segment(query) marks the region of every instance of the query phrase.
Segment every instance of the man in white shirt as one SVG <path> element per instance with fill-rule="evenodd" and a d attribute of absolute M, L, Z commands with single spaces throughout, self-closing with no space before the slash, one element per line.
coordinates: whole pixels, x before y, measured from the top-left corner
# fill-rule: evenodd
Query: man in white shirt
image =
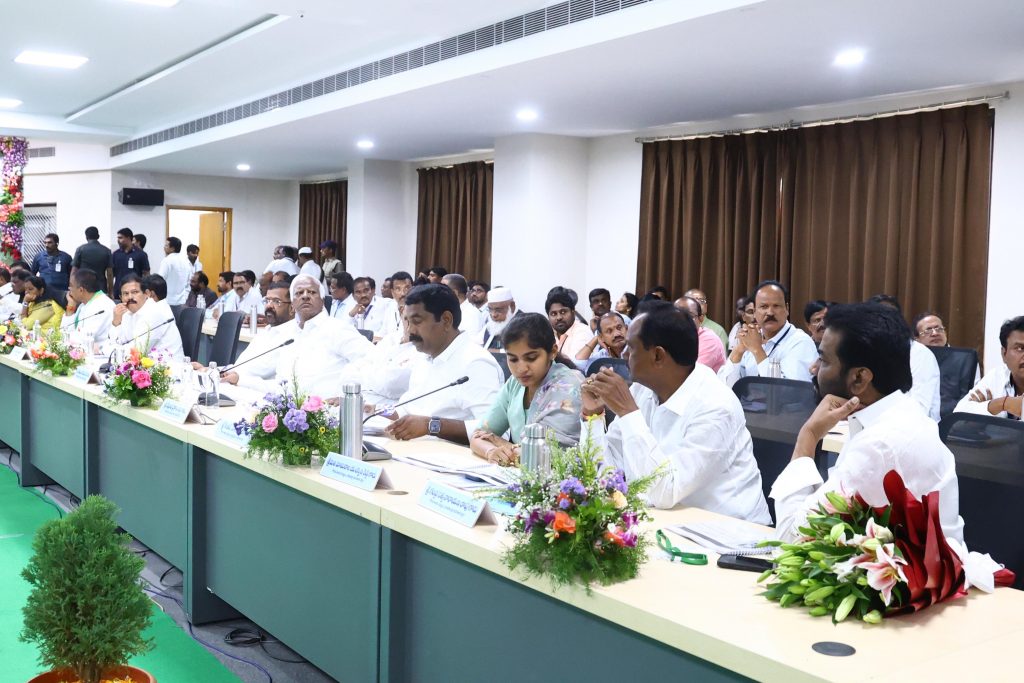
<path fill-rule="evenodd" d="M 783 539 L 796 539 L 808 513 L 826 500 L 824 493 L 836 490 L 847 496 L 859 493 L 871 507 L 887 504 L 882 481 L 889 471 L 896 470 L 915 497 L 939 491 L 939 518 L 945 535 L 963 543 L 963 520 L 959 517 L 958 485 L 953 454 L 940 440 L 936 423 L 927 417 L 907 392 L 911 387 L 909 328 L 899 313 L 891 307 L 870 303 L 830 306 L 825 321 L 826 326 L 814 371 L 817 389 L 823 400 L 799 432 L 791 461 L 775 481 L 770 494 L 775 501 L 778 536 Z M 827 479 L 824 483 L 813 460 L 817 443 L 841 420 L 849 418 L 850 435 Z"/>
<path fill-rule="evenodd" d="M 750 376 L 771 377 L 773 361 L 778 361 L 782 378 L 804 381 L 811 381 L 810 367 L 817 358 L 817 349 L 809 336 L 789 322 L 789 293 L 785 286 L 775 280 L 766 280 L 757 285 L 753 294 L 756 324 L 744 326 L 738 333 L 737 342 L 717 374 L 731 388 L 741 377 Z"/>
<path fill-rule="evenodd" d="M 477 334 L 482 324 L 480 313 L 478 308 L 468 301 L 468 284 L 466 279 L 462 274 L 450 273 L 442 276 L 441 283 L 449 287 L 459 300 L 462 317 L 459 327 L 460 331 L 472 335 Z"/>
<path fill-rule="evenodd" d="M 348 273 L 343 271 L 332 276 L 326 283 L 331 296 L 329 313 L 330 317 L 354 326 L 354 322 L 351 315 L 357 304 L 353 296 L 354 282 L 353 277 Z"/>
<path fill-rule="evenodd" d="M 232 273 L 232 280 L 233 292 L 225 297 L 219 308 L 215 308 L 213 315 L 216 320 L 224 312 L 240 311 L 249 316 L 254 311 L 259 315 L 264 315 L 265 308 L 259 291 L 253 286 L 255 282 L 255 275 L 250 271 Z"/>
<path fill-rule="evenodd" d="M 169 307 L 166 303 L 143 292 L 142 280 L 132 273 L 121 279 L 120 303 L 114 309 L 108 335 L 109 342 L 117 346 L 130 343 L 141 351 L 148 352 L 152 349 L 169 361 L 180 362 L 184 359 L 181 338 Z"/>
<path fill-rule="evenodd" d="M 584 323 L 577 319 L 571 298 L 565 288 L 556 288 L 549 292 L 545 302 L 545 310 L 556 336 L 556 345 L 559 352 L 569 359 L 575 359 L 577 355 L 594 336 L 590 328 Z"/>
<path fill-rule="evenodd" d="M 255 388 L 267 388 L 265 381 L 275 380 L 280 349 L 274 349 L 288 339 L 294 339 L 297 326 L 291 302 L 290 287 L 289 283 L 272 283 L 269 287 L 265 300 L 265 318 L 267 326 L 259 331 L 233 364 L 238 370 L 225 372 L 221 380 L 226 383 Z"/>
<path fill-rule="evenodd" d="M 65 314 L 61 327 L 63 331 L 73 333 L 83 337 L 91 337 L 98 342 L 105 340 L 108 335 L 116 303 L 102 291 L 100 277 L 92 270 L 85 268 L 79 268 L 72 273 L 70 280 L 69 298 L 77 303 L 74 313 Z M 89 349 L 90 355 L 94 349 Z"/>
<path fill-rule="evenodd" d="M 323 272 L 321 268 L 316 262 L 313 256 L 313 250 L 309 247 L 301 247 L 298 252 L 299 274 L 307 274 L 315 277 L 318 281 L 322 281 L 322 276 Z"/>
<path fill-rule="evenodd" d="M 587 418 L 598 417 L 590 423 L 592 437 L 606 454 L 611 464 L 624 470 L 627 481 L 646 476 L 665 466 L 664 473 L 645 495 L 652 506 L 666 508 L 682 505 L 700 508 L 763 524 L 771 522 L 742 409 L 735 395 L 707 367 L 697 363 L 698 344 L 696 326 L 688 315 L 666 302 L 656 304 L 632 321 L 628 331 L 628 360 L 633 383 L 631 387 L 608 367 L 586 379 L 582 389 L 583 439 L 588 427 Z M 605 406 L 618 416 L 606 430 Z"/>
<path fill-rule="evenodd" d="M 505 328 L 514 316 L 518 314 L 512 292 L 508 287 L 495 287 L 489 291 L 487 307 L 489 312 L 489 317 L 485 324 L 475 338 L 477 343 L 487 350 L 492 351 L 501 351 L 503 347 L 501 335 Z"/>
<path fill-rule="evenodd" d="M 157 273 L 167 282 L 167 298 L 168 305 L 184 305 L 189 291 L 189 282 L 193 271 L 191 263 L 187 257 L 181 253 L 181 240 L 176 237 L 168 237 L 165 242 L 164 249 L 165 256 Z"/>
<path fill-rule="evenodd" d="M 941 418 L 940 371 L 936 357 L 925 345 L 917 341 L 911 333 L 910 366 L 913 384 L 908 393 L 922 408 L 929 417 L 937 422 Z M 869 303 L 885 305 L 892 308 L 902 315 L 902 309 L 896 297 L 885 294 L 880 294 L 870 297 Z"/>
<path fill-rule="evenodd" d="M 186 247 L 187 258 L 191 264 L 192 272 L 194 274 L 198 272 L 204 272 L 202 263 L 198 258 L 200 249 L 196 244 L 191 244 Z"/>
<path fill-rule="evenodd" d="M 402 336 L 403 332 L 397 305 L 393 299 L 378 298 L 374 294 L 374 283 L 370 277 L 361 277 L 353 280 L 353 297 L 355 301 L 355 305 L 349 313 L 350 317 L 357 329 L 371 330 L 376 341 L 397 332 Z"/>
<path fill-rule="evenodd" d="M 370 410 L 376 410 L 394 404 L 408 391 L 412 369 L 420 359 L 426 359 L 425 355 L 417 350 L 414 344 L 408 340 L 408 334 L 404 326 L 387 334 L 374 345 L 374 350 L 361 360 L 359 366 L 359 380 L 365 401 Z"/>
<path fill-rule="evenodd" d="M 503 372 L 491 354 L 479 347 L 467 333 L 460 333 L 461 311 L 458 300 L 447 286 L 438 284 L 415 287 L 407 296 L 403 317 L 408 326 L 409 339 L 417 350 L 427 355 L 414 364 L 410 376 L 408 391 L 400 398 L 402 402 L 468 377 L 467 381 L 414 401 L 398 409 L 400 417 L 387 429 L 394 439 L 414 439 L 428 434 L 468 446 L 470 435 L 489 410 L 505 380 Z"/>
<path fill-rule="evenodd" d="M 326 281 L 331 275 L 344 270 L 343 264 L 337 257 L 338 243 L 333 240 L 325 240 L 320 245 L 320 249 L 321 261 L 323 265 L 322 270 L 322 281 Z"/>
<path fill-rule="evenodd" d="M 1000 329 L 999 338 L 1001 346 L 1002 363 L 985 374 L 968 395 L 962 398 L 953 411 L 996 416 L 1019 420 L 1024 412 L 1024 316 L 1019 316 L 1004 322 Z"/>
<path fill-rule="evenodd" d="M 14 290 L 10 271 L 0 265 L 0 321 L 9 319 L 12 314 L 17 315 L 21 311 L 21 306 L 18 295 Z"/>
<path fill-rule="evenodd" d="M 299 268 L 296 262 L 296 248 L 285 245 L 279 245 L 275 248 L 273 260 L 266 266 L 260 278 L 260 285 L 261 291 L 266 290 L 270 283 L 274 274 L 282 271 L 294 276 L 299 274 Z"/>

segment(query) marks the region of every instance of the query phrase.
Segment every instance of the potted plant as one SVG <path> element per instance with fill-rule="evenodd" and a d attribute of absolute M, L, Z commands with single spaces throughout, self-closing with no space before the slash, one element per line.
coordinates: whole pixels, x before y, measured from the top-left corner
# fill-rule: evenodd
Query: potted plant
<path fill-rule="evenodd" d="M 88 496 L 77 509 L 63 518 L 49 521 L 38 530 L 33 542 L 34 554 L 21 574 L 33 588 L 23 609 L 24 625 L 20 639 L 38 645 L 40 664 L 52 670 L 32 679 L 31 683 L 67 682 L 96 683 L 107 681 L 155 682 L 155 678 L 140 669 L 124 666 L 129 658 L 148 651 L 153 644 L 141 635 L 149 623 L 151 604 L 139 582 L 139 575 L 146 562 L 129 550 L 129 534 L 117 533 L 116 506 L 104 497 Z"/>

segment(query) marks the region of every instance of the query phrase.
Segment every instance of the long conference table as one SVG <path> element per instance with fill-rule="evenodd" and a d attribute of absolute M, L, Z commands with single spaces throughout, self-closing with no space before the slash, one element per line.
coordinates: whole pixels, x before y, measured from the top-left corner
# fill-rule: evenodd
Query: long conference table
<path fill-rule="evenodd" d="M 1024 594 L 1005 587 L 988 596 L 979 593 L 875 626 L 852 621 L 835 626 L 800 609 L 783 609 L 759 596 L 756 574 L 719 569 L 712 553 L 708 566 L 689 566 L 652 557 L 636 579 L 607 587 L 553 589 L 548 580 L 511 573 L 499 559 L 508 539 L 501 523 L 466 527 L 419 506 L 418 497 L 434 473 L 392 460 L 383 465 L 395 488 L 367 492 L 321 476 L 318 470 L 245 459 L 239 446 L 217 436 L 216 427 L 173 423 L 151 410 L 110 403 L 97 386 L 35 372 L 29 364 L 0 356 L 0 439 L 20 453 L 23 486 L 58 483 L 76 495 L 103 494 L 121 507 L 121 527 L 182 570 L 185 611 L 194 624 L 246 616 L 340 681 L 443 681 L 656 680 L 865 681 L 1018 680 L 1024 663 Z M 394 453 L 446 454 L 471 459 L 466 449 L 429 438 L 408 442 L 380 442 Z M 650 532 L 665 525 L 717 517 L 697 509 L 654 510 Z M 818 655 L 811 646 L 822 641 L 837 641 L 856 648 L 852 657 Z M 237 419 L 241 409 L 210 409 L 210 417 Z"/>

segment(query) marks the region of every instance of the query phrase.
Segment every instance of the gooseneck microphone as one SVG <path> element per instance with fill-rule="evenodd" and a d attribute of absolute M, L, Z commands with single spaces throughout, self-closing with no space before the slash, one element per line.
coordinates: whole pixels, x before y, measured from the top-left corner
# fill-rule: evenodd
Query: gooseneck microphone
<path fill-rule="evenodd" d="M 220 371 L 220 376 L 223 377 L 229 372 L 233 371 L 239 367 L 270 353 L 280 349 L 285 346 L 292 344 L 295 341 L 292 337 L 283 342 L 265 351 L 234 365 L 226 367 Z"/>
<path fill-rule="evenodd" d="M 132 338 L 125 342 L 117 344 L 108 356 L 108 361 L 99 367 L 99 372 L 108 374 L 113 367 L 112 360 L 113 355 L 117 348 L 131 343 L 145 336 L 149 335 L 152 331 L 174 322 L 174 318 L 172 317 L 154 326 L 149 328 L 144 332 Z"/>
<path fill-rule="evenodd" d="M 373 417 L 389 412 L 395 408 L 399 407 L 418 400 L 448 388 L 456 386 L 468 382 L 469 376 L 463 376 L 450 383 L 415 397 L 408 399 L 388 408 L 385 408 L 374 412 L 364 418 L 363 423 Z"/>
<path fill-rule="evenodd" d="M 77 326 L 77 324 L 84 321 L 96 316 L 104 314 L 110 312 L 108 311 L 101 310 L 80 318 L 77 321 L 73 318 L 66 318 L 64 323 L 62 323 L 61 328 L 67 327 L 73 325 Z"/>

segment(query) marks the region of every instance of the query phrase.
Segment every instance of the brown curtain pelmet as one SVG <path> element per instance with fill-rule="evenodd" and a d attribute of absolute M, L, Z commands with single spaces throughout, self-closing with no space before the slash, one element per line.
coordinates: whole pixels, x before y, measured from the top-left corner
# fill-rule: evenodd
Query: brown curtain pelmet
<path fill-rule="evenodd" d="M 299 246 L 308 246 L 312 248 L 319 262 L 319 245 L 324 241 L 330 239 L 338 243 L 337 258 L 346 266 L 347 208 L 347 180 L 300 185 L 299 218 Z"/>
<path fill-rule="evenodd" d="M 898 296 L 908 320 L 923 310 L 934 310 L 946 320 L 951 345 L 979 348 L 983 342 L 986 291 L 993 113 L 985 104 L 848 123 L 714 138 L 649 143 L 644 145 L 637 286 L 638 294 L 662 283 L 677 297 L 690 287 L 701 286 L 711 299 L 710 316 L 728 328 L 734 320 L 733 302 L 762 279 L 777 278 L 791 288 L 791 321 L 802 325 L 802 304 L 811 299 L 859 301 L 880 292 Z"/>
<path fill-rule="evenodd" d="M 468 279 L 490 280 L 493 188 L 493 165 L 485 162 L 469 162 L 446 168 L 419 169 L 416 267 L 422 271 L 436 265 L 444 266 L 450 272 L 462 274 Z"/>

